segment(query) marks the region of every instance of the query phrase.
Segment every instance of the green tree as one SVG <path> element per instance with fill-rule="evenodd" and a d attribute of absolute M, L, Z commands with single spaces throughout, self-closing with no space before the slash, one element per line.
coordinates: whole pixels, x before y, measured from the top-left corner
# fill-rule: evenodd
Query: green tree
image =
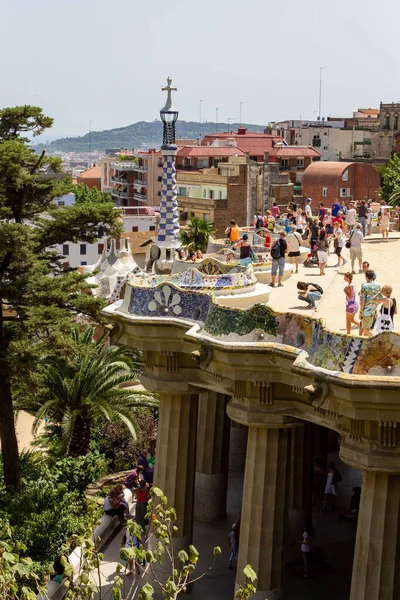
<path fill-rule="evenodd" d="M 390 199 L 395 193 L 400 191 L 400 154 L 394 154 L 392 158 L 388 161 L 384 167 L 384 169 L 380 169 L 381 179 L 381 192 L 382 196 L 385 201 L 390 201 Z"/>
<path fill-rule="evenodd" d="M 101 235 L 118 235 L 120 230 L 117 212 L 112 203 L 86 203 L 59 209 L 52 200 L 72 189 L 71 179 L 62 173 L 60 159 L 36 154 L 23 134 L 27 132 L 34 136 L 51 126 L 52 119 L 45 116 L 40 108 L 26 106 L 0 110 L 0 433 L 5 483 L 15 489 L 21 487 L 18 450 L 13 411 L 13 392 L 22 374 L 33 368 L 38 356 L 48 353 L 61 354 L 63 347 L 63 336 L 78 312 L 98 319 L 104 303 L 102 299 L 87 294 L 86 278 L 75 271 L 63 272 L 62 257 L 51 247 L 55 244 L 79 241 L 93 243 Z"/>
<path fill-rule="evenodd" d="M 180 238 L 183 244 L 189 248 L 189 250 L 195 250 L 199 249 L 203 252 L 206 252 L 209 239 L 215 232 L 213 224 L 207 221 L 195 217 L 187 221 L 185 228 L 180 231 Z"/>
<path fill-rule="evenodd" d="M 107 192 L 101 192 L 95 187 L 90 188 L 83 184 L 78 184 L 73 187 L 73 191 L 75 195 L 75 204 L 96 203 L 107 203 L 111 202 L 111 194 Z"/>
<path fill-rule="evenodd" d="M 36 434 L 44 418 L 48 418 L 52 434 L 59 437 L 62 444 L 62 450 L 73 457 L 86 455 L 89 450 L 92 427 L 101 416 L 110 420 L 119 419 L 124 422 L 133 438 L 137 438 L 135 410 L 140 407 L 159 407 L 158 399 L 153 393 L 135 389 L 135 387 L 123 387 L 138 380 L 141 364 L 139 358 L 123 347 L 109 346 L 105 334 L 95 341 L 93 327 L 89 325 L 81 333 L 76 326 L 72 331 L 71 337 L 73 342 L 68 360 L 63 356 L 53 357 L 50 361 L 46 358 L 42 368 L 43 382 L 41 391 L 22 401 L 20 407 L 35 415 L 33 430 Z"/>

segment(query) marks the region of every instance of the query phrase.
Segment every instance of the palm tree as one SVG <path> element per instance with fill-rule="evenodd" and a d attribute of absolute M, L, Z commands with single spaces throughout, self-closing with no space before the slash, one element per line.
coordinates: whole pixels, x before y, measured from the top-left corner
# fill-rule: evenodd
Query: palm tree
<path fill-rule="evenodd" d="M 207 221 L 195 217 L 187 221 L 185 228 L 180 231 L 180 238 L 183 245 L 187 246 L 189 250 L 195 250 L 199 249 L 203 252 L 206 252 L 209 239 L 215 232 L 213 224 Z"/>
<path fill-rule="evenodd" d="M 67 363 L 63 357 L 43 365 L 43 380 L 42 391 L 39 398 L 29 398 L 22 403 L 20 407 L 35 415 L 32 433 L 36 434 L 42 422 L 46 418 L 52 431 L 60 436 L 62 448 L 65 452 L 74 457 L 87 454 L 89 448 L 92 425 L 102 416 L 110 420 L 117 418 L 124 422 L 133 438 L 138 439 L 135 421 L 135 409 L 139 407 L 158 407 L 159 401 L 153 393 L 132 388 L 127 385 L 138 380 L 141 368 L 140 357 L 138 353 L 132 355 L 126 348 L 108 345 L 107 334 L 94 341 L 94 327 L 88 326 L 81 332 L 77 327 L 73 329 L 70 336 L 73 350 Z"/>

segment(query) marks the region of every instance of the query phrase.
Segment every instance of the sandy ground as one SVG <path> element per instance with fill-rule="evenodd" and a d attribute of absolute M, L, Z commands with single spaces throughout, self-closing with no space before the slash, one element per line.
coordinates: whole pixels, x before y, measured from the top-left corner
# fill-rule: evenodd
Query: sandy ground
<path fill-rule="evenodd" d="M 339 268 L 335 267 L 336 263 L 336 256 L 332 254 L 329 258 L 325 276 L 320 276 L 318 266 L 306 268 L 300 264 L 298 275 L 293 274 L 291 278 L 283 283 L 283 288 L 274 288 L 270 296 L 269 305 L 274 309 L 281 312 L 291 311 L 323 318 L 330 329 L 342 333 L 346 331 L 345 326 L 346 321 L 345 312 L 345 298 L 343 290 L 345 286 L 343 274 L 352 269 L 349 258 L 349 250 L 344 249 L 342 253 L 347 262 Z M 367 237 L 367 241 L 363 245 L 363 259 L 368 261 L 377 274 L 377 282 L 382 286 L 389 283 L 393 288 L 393 295 L 400 304 L 400 280 L 398 274 L 397 258 L 400 254 L 400 234 L 392 234 L 392 236 L 388 243 L 382 242 L 380 235 L 376 234 Z M 298 281 L 316 282 L 324 289 L 324 294 L 315 311 L 304 308 L 308 305 L 297 299 L 296 285 Z M 356 273 L 353 280 L 358 290 L 365 279 L 365 275 Z M 395 320 L 395 331 L 400 332 L 400 313 Z M 357 328 L 353 328 L 354 333 L 357 333 Z"/>

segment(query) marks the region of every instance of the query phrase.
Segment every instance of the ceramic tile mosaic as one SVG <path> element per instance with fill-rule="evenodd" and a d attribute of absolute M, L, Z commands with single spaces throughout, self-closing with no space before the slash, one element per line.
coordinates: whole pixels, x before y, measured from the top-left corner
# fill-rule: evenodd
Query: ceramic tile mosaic
<path fill-rule="evenodd" d="M 204 323 L 208 314 L 210 302 L 210 295 L 181 290 L 169 283 L 165 283 L 156 289 L 146 288 L 133 288 L 129 306 L 129 313 L 137 315 L 171 318 L 177 318 Z"/>

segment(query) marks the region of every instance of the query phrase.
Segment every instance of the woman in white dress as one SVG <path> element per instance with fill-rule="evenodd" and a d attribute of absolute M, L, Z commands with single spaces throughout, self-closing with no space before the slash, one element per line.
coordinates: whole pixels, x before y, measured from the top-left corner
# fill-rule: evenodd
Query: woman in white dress
<path fill-rule="evenodd" d="M 331 510 L 334 510 L 337 494 L 336 488 L 337 484 L 341 479 L 339 472 L 335 469 L 335 465 L 333 462 L 329 462 L 327 472 L 327 479 L 325 489 L 325 495 L 322 510 L 326 510 L 329 502 L 331 503 Z"/>
<path fill-rule="evenodd" d="M 389 212 L 387 208 L 385 208 L 381 216 L 381 229 L 382 237 L 383 241 L 384 241 L 388 242 L 388 237 L 390 225 L 390 217 Z"/>

